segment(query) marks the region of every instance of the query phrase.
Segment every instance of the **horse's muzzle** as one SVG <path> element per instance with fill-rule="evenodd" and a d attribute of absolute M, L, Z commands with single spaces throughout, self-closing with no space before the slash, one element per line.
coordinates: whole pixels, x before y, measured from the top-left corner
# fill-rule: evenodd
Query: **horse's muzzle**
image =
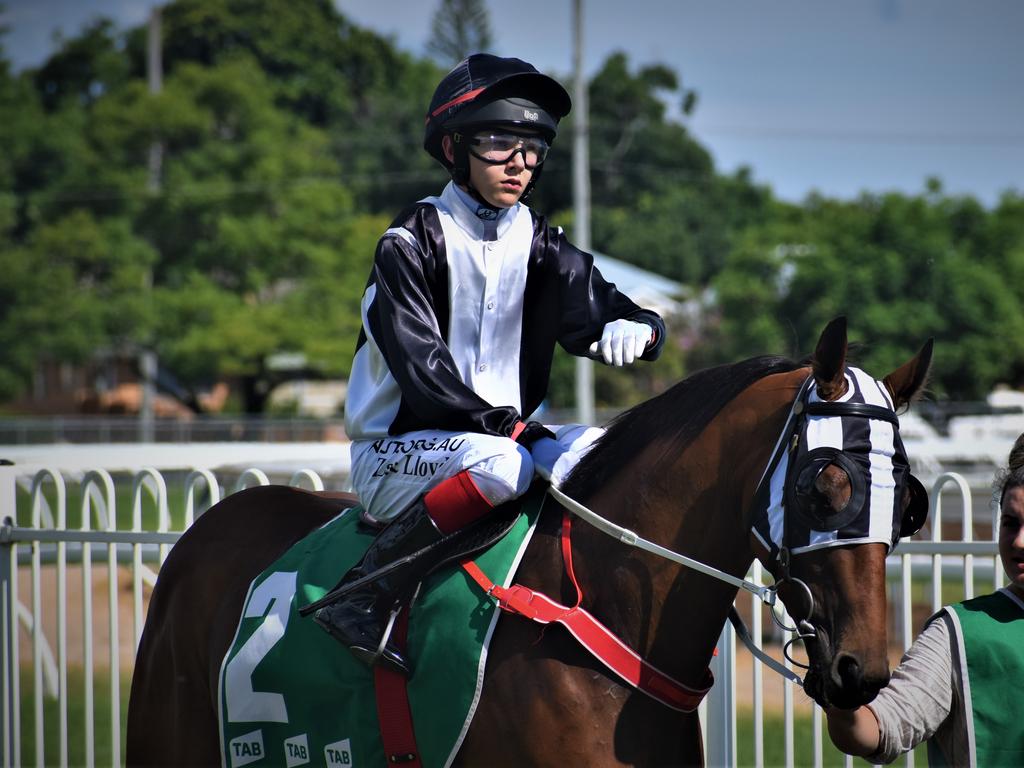
<path fill-rule="evenodd" d="M 821 706 L 831 706 L 843 709 L 853 709 L 871 702 L 889 681 L 888 673 L 883 676 L 865 674 L 863 665 L 855 655 L 841 652 L 834 657 L 826 669 L 814 664 L 805 677 L 804 688 L 806 693 Z"/>

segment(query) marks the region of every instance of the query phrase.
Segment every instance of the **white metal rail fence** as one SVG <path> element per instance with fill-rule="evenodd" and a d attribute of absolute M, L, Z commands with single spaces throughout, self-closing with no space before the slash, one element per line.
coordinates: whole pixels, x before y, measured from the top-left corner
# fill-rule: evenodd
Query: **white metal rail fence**
<path fill-rule="evenodd" d="M 68 528 L 69 504 L 65 478 L 57 471 L 44 469 L 31 478 L 19 477 L 16 467 L 0 467 L 0 659 L 2 670 L 3 766 L 123 764 L 124 693 L 144 622 L 147 597 L 168 550 L 201 511 L 199 497 L 208 505 L 220 500 L 223 490 L 210 471 L 192 471 L 185 479 L 179 530 L 172 530 L 167 487 L 162 474 L 152 468 L 135 473 L 131 483 L 131 526 L 118 528 L 114 480 L 102 468 L 85 473 L 77 487 L 80 504 L 75 528 Z M 836 755 L 827 739 L 821 710 L 775 675 L 755 660 L 740 675 L 734 633 L 726 626 L 713 665 L 718 682 L 701 710 L 709 766 L 854 764 Z M 961 475 L 945 474 L 936 479 L 931 494 L 930 540 L 905 541 L 887 562 L 900 647 L 909 646 L 924 614 L 975 592 L 975 574 L 986 580 L 983 590 L 1004 583 L 994 540 L 975 540 L 969 487 Z M 942 541 L 942 497 L 959 496 L 960 541 Z M 747 605 L 743 595 L 739 608 L 750 616 L 752 635 L 761 639 L 765 625 L 760 606 Z M 315 472 L 303 470 L 293 475 L 289 484 L 323 490 L 323 482 Z M 237 480 L 233 490 L 269 482 L 265 472 L 249 468 Z M 778 727 L 766 728 L 766 714 L 782 710 L 782 756 L 778 757 Z M 797 743 L 799 713 L 810 720 L 810 745 Z M 144 507 L 158 521 L 154 530 L 143 530 Z M 753 722 L 741 741 L 737 723 L 741 716 Z M 773 685 L 782 689 L 770 707 L 766 699 Z M 959 586 L 943 595 L 943 582 L 951 579 Z M 762 580 L 761 566 L 754 564 L 750 577 Z M 774 757 L 766 759 L 766 744 L 774 739 Z M 777 638 L 769 638 L 770 651 L 778 655 Z M 922 584 L 931 584 L 926 600 Z M 129 623 L 131 635 L 122 634 Z"/>

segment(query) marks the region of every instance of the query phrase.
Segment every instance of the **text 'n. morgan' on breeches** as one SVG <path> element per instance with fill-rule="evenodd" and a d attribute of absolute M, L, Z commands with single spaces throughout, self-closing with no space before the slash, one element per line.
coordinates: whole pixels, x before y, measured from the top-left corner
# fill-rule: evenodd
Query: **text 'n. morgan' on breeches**
<path fill-rule="evenodd" d="M 529 487 L 534 475 L 534 460 L 529 451 L 509 438 L 476 433 L 423 430 L 392 437 L 352 442 L 352 484 L 368 516 L 381 521 L 388 521 L 441 481 L 467 470 L 480 491 L 495 506 L 522 495 Z M 535 457 L 562 478 L 603 432 L 601 428 L 579 425 L 547 426 L 557 437 L 535 446 Z"/>

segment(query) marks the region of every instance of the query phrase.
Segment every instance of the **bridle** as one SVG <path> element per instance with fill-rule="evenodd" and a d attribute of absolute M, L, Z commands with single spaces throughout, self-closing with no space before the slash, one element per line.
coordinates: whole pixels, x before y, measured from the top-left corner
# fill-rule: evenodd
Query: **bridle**
<path fill-rule="evenodd" d="M 792 657 L 790 650 L 793 644 L 819 638 L 818 630 L 811 621 L 815 608 L 814 596 L 806 582 L 792 574 L 792 523 L 796 516 L 814 524 L 818 522 L 821 530 L 841 527 L 857 514 L 867 501 L 862 490 L 863 474 L 841 449 L 828 449 L 828 454 L 809 452 L 803 465 L 794 460 L 807 427 L 808 419 L 813 416 L 866 418 L 888 422 L 898 429 L 898 418 L 894 411 L 882 406 L 856 402 L 830 401 L 809 402 L 808 397 L 815 380 L 810 376 L 799 390 L 772 457 L 754 494 L 754 509 L 767 500 L 770 478 L 784 456 L 788 456 L 784 488 L 782 544 L 770 570 L 775 578 L 773 587 L 776 592 L 784 585 L 791 585 L 802 593 L 801 607 L 806 608 L 804 617 L 791 616 L 796 624 L 792 627 L 786 626 L 772 604 L 771 616 L 776 625 L 793 636 L 783 645 L 783 655 L 792 664 L 807 670 L 809 666 Z M 802 509 L 802 499 L 796 486 L 806 469 L 807 459 L 821 464 L 819 472 L 831 464 L 839 464 L 851 482 L 851 497 L 839 519 L 826 520 L 826 515 Z"/>
<path fill-rule="evenodd" d="M 793 519 L 816 531 L 840 530 L 858 517 L 870 502 L 866 479 L 869 469 L 861 466 L 843 449 L 830 447 L 805 450 L 801 443 L 806 437 L 808 419 L 815 416 L 859 418 L 890 423 L 898 434 L 899 421 L 895 412 L 888 407 L 852 401 L 809 401 L 813 378 L 808 378 L 798 393 L 775 451 L 754 495 L 754 509 L 767 502 L 768 484 L 784 453 L 788 456 L 784 486 L 781 545 L 770 570 L 775 578 L 775 589 L 787 584 L 801 591 L 803 617 L 793 616 L 796 627 L 785 627 L 773 607 L 771 614 L 776 625 L 794 634 L 783 648 L 783 654 L 794 666 L 810 668 L 792 657 L 789 651 L 794 642 L 818 639 L 819 632 L 811 622 L 815 607 L 813 594 L 807 583 L 791 574 Z M 903 482 L 896 490 L 902 492 L 904 485 L 910 492 L 910 502 L 901 516 L 898 532 L 893 528 L 892 549 L 902 537 L 914 535 L 922 526 L 928 513 L 927 492 L 906 466 L 902 474 Z M 850 485 L 850 497 L 842 509 L 835 510 L 822 498 L 815 498 L 813 487 L 818 475 L 833 464 L 846 474 Z"/>
<path fill-rule="evenodd" d="M 752 508 L 756 510 L 767 501 L 772 477 L 783 458 L 787 457 L 782 543 L 770 569 L 775 580 L 771 586 L 763 586 L 737 577 L 649 541 L 630 530 L 612 523 L 567 496 L 553 485 L 548 492 L 566 508 L 603 532 L 628 545 L 636 547 L 730 584 L 753 594 L 769 607 L 773 621 L 782 629 L 795 634 L 783 647 L 783 655 L 791 664 L 806 669 L 810 666 L 794 660 L 789 649 L 794 643 L 819 638 L 818 630 L 811 622 L 815 606 L 810 586 L 791 573 L 793 517 L 814 518 L 815 510 L 795 508 L 803 503 L 792 491 L 808 463 L 795 461 L 810 417 L 816 416 L 861 418 L 889 422 L 898 431 L 898 417 L 891 408 L 865 403 L 841 401 L 808 402 L 815 378 L 809 377 L 801 386 L 753 497 Z M 927 493 L 907 469 L 906 481 L 912 492 L 912 501 L 902 517 L 898 535 L 894 536 L 893 547 L 899 538 L 917 533 L 928 512 Z M 779 617 L 776 608 L 779 588 L 787 584 L 803 592 L 806 599 L 804 616 L 794 619 L 796 627 L 787 627 Z M 739 638 L 758 659 L 783 676 L 801 685 L 802 679 L 756 646 L 734 606 L 729 615 Z M 851 474 L 848 467 L 856 467 L 856 462 L 840 459 L 840 468 L 848 473 L 851 484 L 864 482 L 865 467 Z M 869 501 L 853 491 L 850 502 L 862 506 Z M 831 464 L 845 453 L 840 449 L 833 452 Z"/>

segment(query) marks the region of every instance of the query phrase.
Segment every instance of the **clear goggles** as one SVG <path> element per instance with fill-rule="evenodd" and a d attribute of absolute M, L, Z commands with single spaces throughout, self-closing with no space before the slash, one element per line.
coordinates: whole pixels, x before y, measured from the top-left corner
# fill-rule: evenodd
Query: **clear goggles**
<path fill-rule="evenodd" d="M 470 138 L 471 153 L 480 160 L 493 164 L 508 163 L 517 152 L 522 154 L 525 167 L 531 170 L 544 161 L 550 147 L 542 136 L 522 136 L 506 133 L 481 132 Z"/>

